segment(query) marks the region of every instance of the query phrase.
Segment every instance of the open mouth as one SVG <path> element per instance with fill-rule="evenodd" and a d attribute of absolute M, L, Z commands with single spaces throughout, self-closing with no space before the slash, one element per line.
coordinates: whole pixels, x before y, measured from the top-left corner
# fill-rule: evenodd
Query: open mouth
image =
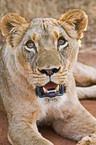
<path fill-rule="evenodd" d="M 36 94 L 41 98 L 48 97 L 52 98 L 58 96 L 62 96 L 64 94 L 65 90 L 64 84 L 60 85 L 54 83 L 50 81 L 51 82 L 48 82 L 45 86 L 39 87 L 37 85 L 36 90 Z"/>

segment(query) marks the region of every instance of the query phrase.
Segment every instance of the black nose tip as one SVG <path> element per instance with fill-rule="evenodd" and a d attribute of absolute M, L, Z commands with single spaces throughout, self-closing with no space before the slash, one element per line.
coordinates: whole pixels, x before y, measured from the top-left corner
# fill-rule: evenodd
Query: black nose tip
<path fill-rule="evenodd" d="M 47 69 L 38 70 L 43 74 L 45 74 L 50 76 L 54 74 L 55 73 L 56 73 L 60 70 L 60 66 L 59 68 L 55 68 Z"/>

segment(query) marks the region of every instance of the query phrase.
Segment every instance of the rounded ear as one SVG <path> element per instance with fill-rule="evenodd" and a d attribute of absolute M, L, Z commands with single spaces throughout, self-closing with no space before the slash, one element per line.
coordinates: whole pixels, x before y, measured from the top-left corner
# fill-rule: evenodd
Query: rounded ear
<path fill-rule="evenodd" d="M 1 19 L 1 28 L 2 34 L 6 37 L 8 42 L 11 46 L 12 47 L 13 47 L 12 40 L 14 36 L 16 33 L 17 32 L 19 31 L 19 27 L 25 24 L 28 24 L 25 19 L 18 14 L 14 13 L 10 13 L 6 15 Z"/>
<path fill-rule="evenodd" d="M 85 31 L 88 24 L 88 18 L 85 12 L 79 9 L 72 9 L 74 10 L 69 10 L 68 12 L 61 16 L 61 18 L 59 20 L 63 22 L 65 22 L 71 26 L 75 28 L 74 29 L 77 31 L 78 35 L 78 38 L 76 39 L 79 39 L 83 37 L 83 32 Z"/>

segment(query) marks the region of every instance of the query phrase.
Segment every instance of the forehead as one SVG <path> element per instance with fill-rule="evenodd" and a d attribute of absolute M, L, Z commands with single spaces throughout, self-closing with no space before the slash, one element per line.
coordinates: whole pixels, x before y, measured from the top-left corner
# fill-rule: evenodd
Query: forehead
<path fill-rule="evenodd" d="M 64 28 L 61 27 L 59 23 L 58 23 L 56 19 L 50 18 L 35 18 L 37 19 L 33 19 L 30 23 L 30 27 L 28 31 L 30 35 L 37 34 L 35 35 L 40 37 L 44 36 L 48 36 L 52 37 L 54 34 L 57 38 L 58 36 L 59 35 L 64 35 L 65 34 L 66 36 L 66 33 L 64 29 Z"/>
<path fill-rule="evenodd" d="M 58 24 L 56 20 L 57 19 L 47 18 L 35 18 L 37 19 L 33 19 L 31 22 L 32 26 L 32 28 L 38 27 L 40 29 L 41 27 L 41 30 L 49 31 L 48 30 L 50 31 L 50 29 L 57 26 Z"/>

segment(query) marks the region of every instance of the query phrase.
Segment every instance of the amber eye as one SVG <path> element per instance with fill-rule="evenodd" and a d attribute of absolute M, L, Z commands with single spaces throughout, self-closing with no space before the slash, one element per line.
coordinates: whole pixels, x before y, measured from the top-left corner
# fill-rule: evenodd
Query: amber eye
<path fill-rule="evenodd" d="M 68 44 L 67 40 L 64 39 L 64 37 L 60 37 L 58 40 L 58 45 L 60 45 L 58 46 L 63 45 L 63 47 L 66 47 Z"/>
<path fill-rule="evenodd" d="M 32 51 L 33 48 L 35 48 L 35 45 L 33 41 L 32 40 L 28 40 L 25 45 L 26 50 L 31 51 Z"/>

